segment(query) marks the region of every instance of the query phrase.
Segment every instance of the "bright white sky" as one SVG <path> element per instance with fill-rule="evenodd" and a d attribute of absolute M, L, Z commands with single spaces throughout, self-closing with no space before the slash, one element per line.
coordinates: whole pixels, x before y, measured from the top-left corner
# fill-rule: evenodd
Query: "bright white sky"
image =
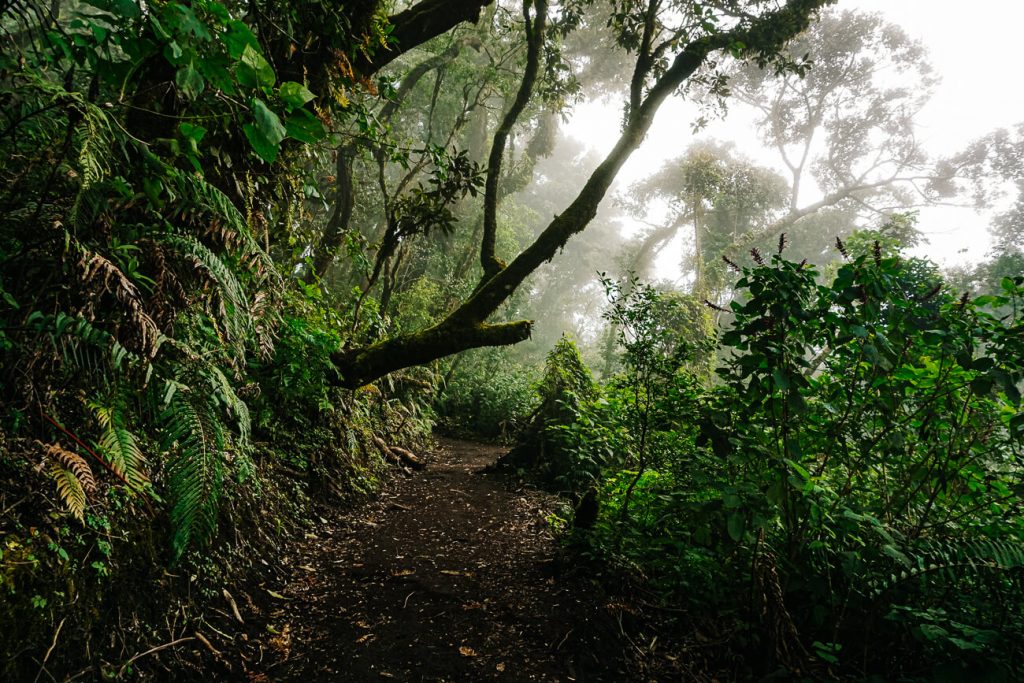
<path fill-rule="evenodd" d="M 1014 0 L 906 0 L 839 0 L 837 7 L 878 12 L 924 43 L 937 73 L 942 79 L 927 107 L 919 114 L 919 138 L 930 152 L 939 155 L 955 152 L 988 132 L 1024 121 L 1024 89 L 1021 85 L 1020 29 L 1024 22 L 1024 2 Z M 989 246 L 986 218 L 966 209 L 932 208 L 921 211 L 919 225 L 930 241 L 917 252 L 946 265 L 983 258 Z M 693 106 L 677 99 L 664 104 L 648 137 L 621 172 L 618 187 L 624 187 L 661 166 L 665 160 L 680 155 L 693 140 L 690 127 L 696 115 Z M 603 156 L 618 139 L 621 103 L 588 102 L 578 107 L 566 130 Z M 712 123 L 701 135 L 735 142 L 739 151 L 766 164 L 777 164 L 771 155 L 763 151 L 749 119 L 735 106 L 726 121 Z"/>

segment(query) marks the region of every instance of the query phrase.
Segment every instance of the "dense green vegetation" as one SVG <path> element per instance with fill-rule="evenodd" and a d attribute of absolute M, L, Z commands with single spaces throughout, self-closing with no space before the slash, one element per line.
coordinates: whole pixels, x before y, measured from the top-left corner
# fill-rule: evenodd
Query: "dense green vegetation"
<path fill-rule="evenodd" d="M 0 678 L 165 676 L 136 655 L 204 623 L 204 610 L 228 581 L 268 572 L 321 504 L 374 495 L 407 448 L 422 448 L 433 429 L 518 444 L 506 463 L 568 499 L 559 519 L 569 557 L 614 586 L 641 589 L 661 609 L 716 613 L 720 669 L 734 676 L 927 677 L 969 666 L 1010 678 L 1022 667 L 1021 386 L 1024 377 L 1021 199 L 994 218 L 991 259 L 950 274 L 900 251 L 918 242 L 912 209 L 962 196 L 992 207 L 1001 191 L 1024 193 L 1021 131 L 992 133 L 953 158 L 930 160 L 913 139 L 914 94 L 874 78 L 880 70 L 931 83 L 922 47 L 876 17 L 832 12 L 814 24 L 827 0 L 684 2 L 434 0 L 348 3 L 94 0 L 0 1 L 0 629 Z M 680 91 L 712 109 L 727 101 L 776 103 L 759 113 L 758 127 L 791 172 L 785 177 L 714 141 L 698 141 L 605 207 L 618 171 L 645 137 L 661 104 Z M 588 159 L 559 128 L 575 103 L 594 94 L 620 98 L 622 134 L 604 159 Z M 657 255 L 681 234 L 690 240 L 680 283 L 647 283 Z M 652 229 L 624 238 L 618 223 L 647 217 L 652 205 L 669 207 Z M 753 268 L 734 265 L 755 244 Z M 852 92 L 864 95 L 859 107 L 839 106 Z M 813 183 L 824 199 L 804 199 Z M 678 619 L 679 635 L 698 620 Z"/>
<path fill-rule="evenodd" d="M 972 299 L 951 294 L 928 263 L 884 252 L 877 241 L 868 254 L 854 255 L 826 280 L 810 266 L 785 259 L 782 240 L 777 253 L 743 270 L 721 343 L 726 355 L 713 382 L 691 370 L 694 352 L 659 313 L 660 295 L 641 285 L 625 296 L 613 290 L 610 315 L 620 323 L 624 369 L 597 392 L 565 389 L 543 430 L 544 438 L 574 456 L 564 485 L 597 488 L 600 514 L 571 535 L 577 553 L 649 587 L 663 604 L 713 614 L 732 649 L 748 652 L 733 672 L 741 678 L 798 670 L 814 677 L 956 678 L 971 674 L 994 680 L 1015 676 L 1024 643 L 1019 586 L 1024 573 L 1019 480 L 1024 417 L 1021 411 L 1023 277 L 1003 279 L 1000 293 Z M 548 396 L 560 372 L 577 372 L 578 355 L 568 346 L 551 356 L 541 397 Z"/>

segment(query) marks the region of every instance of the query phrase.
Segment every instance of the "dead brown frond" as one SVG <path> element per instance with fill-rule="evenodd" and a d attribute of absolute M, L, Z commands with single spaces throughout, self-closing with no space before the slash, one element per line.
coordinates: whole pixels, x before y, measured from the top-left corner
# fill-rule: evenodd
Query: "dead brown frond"
<path fill-rule="evenodd" d="M 79 264 L 82 271 L 82 283 L 95 288 L 96 294 L 113 293 L 116 299 L 125 307 L 134 332 L 137 337 L 139 351 L 148 358 L 154 358 L 162 336 L 155 322 L 144 309 L 140 292 L 134 283 L 112 262 L 99 253 L 84 251 Z"/>
<path fill-rule="evenodd" d="M 251 314 L 254 320 L 254 328 L 259 355 L 261 359 L 268 360 L 273 356 L 280 317 L 276 314 L 279 304 L 278 292 L 270 287 L 257 291 L 253 298 L 251 306 Z"/>
<path fill-rule="evenodd" d="M 154 282 L 153 293 L 148 302 L 154 320 L 161 328 L 168 330 L 173 323 L 180 307 L 187 305 L 189 297 L 179 276 L 173 268 L 172 257 L 165 245 L 156 240 L 146 239 L 138 243 L 148 263 Z"/>

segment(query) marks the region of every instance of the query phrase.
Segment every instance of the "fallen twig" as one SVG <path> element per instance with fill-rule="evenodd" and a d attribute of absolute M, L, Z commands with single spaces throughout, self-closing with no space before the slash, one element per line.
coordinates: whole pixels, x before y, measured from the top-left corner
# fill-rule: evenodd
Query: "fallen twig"
<path fill-rule="evenodd" d="M 200 632 L 196 631 L 195 634 L 195 638 L 199 640 L 215 657 L 220 657 L 222 653 L 214 647 L 212 643 L 204 636 Z"/>
<path fill-rule="evenodd" d="M 222 591 L 223 595 L 228 602 L 231 608 L 233 614 L 239 623 L 245 624 L 241 615 L 236 602 L 229 592 L 225 587 Z"/>
<path fill-rule="evenodd" d="M 157 652 L 196 639 L 192 637 L 184 637 L 172 641 L 152 648 L 144 652 L 138 653 L 125 662 L 119 670 L 118 677 L 121 677 L 129 666 L 136 661 L 141 658 Z"/>
<path fill-rule="evenodd" d="M 60 633 L 65 623 L 66 618 L 63 618 L 56 629 L 50 646 L 46 652 L 36 676 L 35 680 L 37 682 L 45 669 L 45 665 L 55 648 Z"/>

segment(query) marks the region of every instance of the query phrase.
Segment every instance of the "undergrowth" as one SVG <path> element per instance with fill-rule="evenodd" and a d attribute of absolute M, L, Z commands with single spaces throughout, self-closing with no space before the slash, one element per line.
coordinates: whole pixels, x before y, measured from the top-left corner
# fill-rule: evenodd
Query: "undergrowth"
<path fill-rule="evenodd" d="M 1020 389 L 1024 374 L 1021 328 L 1024 278 L 1004 278 L 1001 294 L 971 298 L 947 292 L 933 267 L 874 244 L 866 254 L 854 256 L 840 243 L 846 261 L 826 280 L 808 265 L 786 260 L 780 252 L 743 270 L 720 343 L 725 360 L 714 379 L 700 374 L 655 313 L 660 294 L 651 288 L 610 289 L 611 313 L 621 330 L 622 371 L 586 401 L 547 406 L 562 445 L 574 454 L 578 478 L 592 480 L 598 509 L 580 523 L 580 508 L 560 519 L 573 558 L 658 621 L 661 635 L 683 650 L 698 651 L 702 675 L 820 679 L 893 680 L 1010 680 L 1020 674 L 1024 649 L 1021 590 L 1024 579 L 1024 529 L 1021 525 L 1021 459 L 1024 431 Z M 676 656 L 660 660 L 663 675 L 682 675 Z M 658 660 L 653 647 L 636 651 L 651 667 Z"/>

